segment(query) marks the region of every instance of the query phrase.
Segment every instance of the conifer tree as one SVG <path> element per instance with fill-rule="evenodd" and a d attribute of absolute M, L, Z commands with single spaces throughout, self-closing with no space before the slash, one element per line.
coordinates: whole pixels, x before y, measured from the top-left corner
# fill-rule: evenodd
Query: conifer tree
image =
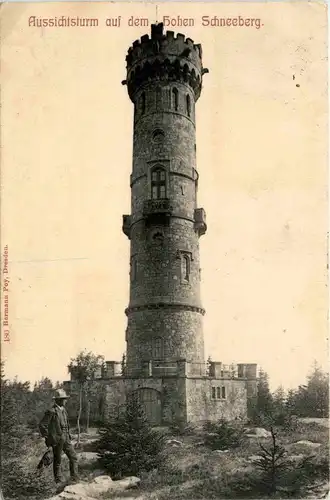
<path fill-rule="evenodd" d="M 31 464 L 31 455 L 33 455 L 35 443 L 31 431 L 26 424 L 27 417 L 25 413 L 29 410 L 29 382 L 20 383 L 16 380 L 10 381 L 5 378 L 2 364 L 1 366 L 1 442 L 1 452 L 0 471 L 2 492 L 5 498 L 9 500 L 25 500 L 30 497 L 34 498 L 45 498 L 50 492 L 49 483 L 43 475 L 38 475 Z"/>
<path fill-rule="evenodd" d="M 101 437 L 98 443 L 98 452 L 100 463 L 106 471 L 115 477 L 121 477 L 124 475 L 137 475 L 143 471 L 148 471 L 156 468 L 162 463 L 164 450 L 165 436 L 159 431 L 153 429 L 146 418 L 144 411 L 136 396 L 131 395 L 128 399 L 124 411 L 112 420 L 108 421 L 99 431 Z"/>
<path fill-rule="evenodd" d="M 273 404 L 272 397 L 269 386 L 269 378 L 267 373 L 260 367 L 257 386 L 257 392 L 256 405 L 254 409 L 254 420 L 258 423 L 262 424 L 266 421 L 271 420 L 271 416 L 273 408 Z"/>
<path fill-rule="evenodd" d="M 325 417 L 328 417 L 329 413 L 329 374 L 323 372 L 321 368 L 315 360 L 311 372 L 307 378 L 307 388 L 306 406 L 305 410 L 306 412 L 306 416 Z"/>
<path fill-rule="evenodd" d="M 292 389 L 289 389 L 287 395 L 285 402 L 285 409 L 286 413 L 290 416 L 294 414 L 295 414 L 296 408 L 296 390 Z"/>
<path fill-rule="evenodd" d="M 283 386 L 279 386 L 274 392 L 272 395 L 273 403 L 273 417 L 275 421 L 279 424 L 283 423 L 285 420 L 287 414 L 286 409 L 285 403 L 286 401 L 286 394 L 284 389 Z"/>

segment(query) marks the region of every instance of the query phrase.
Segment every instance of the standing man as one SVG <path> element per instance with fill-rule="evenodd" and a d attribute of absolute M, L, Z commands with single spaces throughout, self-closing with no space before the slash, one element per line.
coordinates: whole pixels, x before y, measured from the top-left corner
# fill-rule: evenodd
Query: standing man
<path fill-rule="evenodd" d="M 69 424 L 68 415 L 65 407 L 68 397 L 63 389 L 55 390 L 55 394 L 53 398 L 54 404 L 52 408 L 46 412 L 40 423 L 39 427 L 41 435 L 45 438 L 46 446 L 53 448 L 53 466 L 54 478 L 56 483 L 62 483 L 61 461 L 63 450 L 69 459 L 71 481 L 78 482 L 78 470 L 77 455 L 73 447 L 69 430 Z"/>

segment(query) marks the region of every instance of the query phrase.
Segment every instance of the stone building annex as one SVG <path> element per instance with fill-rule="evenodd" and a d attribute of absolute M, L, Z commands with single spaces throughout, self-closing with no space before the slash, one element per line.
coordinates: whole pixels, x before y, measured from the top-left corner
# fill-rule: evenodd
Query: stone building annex
<path fill-rule="evenodd" d="M 207 230 L 205 211 L 197 206 L 197 192 L 199 177 L 196 166 L 195 105 L 201 93 L 203 75 L 209 72 L 202 64 L 202 47 L 183 35 L 168 31 L 164 34 L 162 23 L 151 26 L 151 37 L 144 35 L 129 48 L 126 58 L 128 74 L 122 84 L 127 86 L 128 95 L 134 106 L 133 164 L 130 180 L 131 192 L 131 214 L 123 216 L 123 230 L 130 243 L 130 297 L 126 313 L 128 321 L 126 333 L 126 366 L 123 374 L 120 362 L 108 361 L 95 382 L 99 389 L 100 411 L 105 413 L 121 406 L 130 394 L 136 393 L 144 406 L 147 416 L 154 425 L 166 425 L 172 422 L 183 423 L 207 420 L 246 418 L 249 406 L 256 394 L 256 364 L 242 364 L 227 366 L 218 361 L 206 366 L 204 355 L 203 320 L 204 312 L 200 296 L 200 273 L 199 240 Z M 74 380 L 66 383 L 66 389 L 74 391 Z"/>

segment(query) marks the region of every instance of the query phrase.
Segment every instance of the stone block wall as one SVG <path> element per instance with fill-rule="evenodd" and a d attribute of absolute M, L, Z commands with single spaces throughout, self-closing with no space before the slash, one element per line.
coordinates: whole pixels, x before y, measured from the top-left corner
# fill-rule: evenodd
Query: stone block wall
<path fill-rule="evenodd" d="M 207 420 L 215 421 L 223 418 L 229 421 L 237 419 L 246 420 L 253 407 L 253 397 L 248 397 L 247 380 L 203 377 L 170 376 L 169 377 L 154 377 L 132 378 L 118 377 L 96 380 L 90 383 L 89 398 L 91 404 L 90 409 L 90 419 L 91 423 L 116 415 L 123 409 L 127 398 L 130 393 L 144 389 L 154 391 L 155 397 L 159 400 L 160 410 L 158 425 L 169 425 L 173 423 L 194 423 Z M 78 385 L 74 382 L 66 382 L 64 388 L 71 396 L 68 405 L 70 419 L 74 424 L 78 411 Z M 84 396 L 82 419 L 82 425 L 86 419 L 86 400 Z M 149 400 L 148 408 L 151 409 L 152 404 Z"/>
<path fill-rule="evenodd" d="M 139 395 L 146 396 L 146 405 L 149 413 L 153 414 L 153 405 L 157 407 L 157 425 L 164 425 L 222 419 L 230 420 L 241 419 L 245 420 L 253 414 L 257 391 L 257 380 L 253 377 L 256 371 L 256 365 L 247 365 L 248 371 L 246 378 L 234 378 L 227 376 L 207 376 L 200 369 L 206 366 L 200 363 L 189 363 L 184 359 L 171 363 L 145 361 L 147 368 L 135 376 L 111 376 L 112 370 L 106 372 L 107 378 L 98 379 L 89 382 L 88 393 L 88 398 L 90 402 L 90 423 L 102 420 L 110 415 L 116 415 L 124 406 L 130 392 L 139 391 Z M 79 401 L 79 387 L 75 381 L 71 381 L 64 384 L 64 388 L 71 396 L 68 403 L 69 414 L 71 421 L 75 422 L 78 413 Z M 84 392 L 83 402 L 82 425 L 86 419 L 87 398 Z M 241 376 L 245 365 L 239 365 L 239 372 Z M 108 362 L 108 367 L 113 368 L 114 362 Z M 214 363 L 215 367 L 220 369 L 220 363 Z M 139 345 L 144 346 L 142 337 Z M 145 352 L 146 358 L 149 353 Z"/>
<path fill-rule="evenodd" d="M 107 413 L 112 415 L 119 411 L 121 406 L 125 404 L 126 399 L 130 393 L 144 389 L 152 390 L 158 393 L 161 404 L 161 419 L 158 425 L 167 425 L 174 421 L 185 421 L 186 417 L 185 396 L 185 384 L 184 379 L 167 377 L 169 378 L 164 378 L 128 379 L 114 380 L 109 383 L 106 388 L 106 403 Z"/>
<path fill-rule="evenodd" d="M 230 379 L 191 378 L 186 380 L 187 422 L 197 422 L 203 420 L 217 420 L 223 418 L 227 420 L 242 419 L 247 419 L 247 394 L 245 385 L 245 381 Z M 221 398 L 223 386 L 225 389 L 225 398 Z M 215 388 L 215 398 L 212 397 L 212 388 Z M 217 397 L 218 388 L 220 388 L 220 398 Z"/>

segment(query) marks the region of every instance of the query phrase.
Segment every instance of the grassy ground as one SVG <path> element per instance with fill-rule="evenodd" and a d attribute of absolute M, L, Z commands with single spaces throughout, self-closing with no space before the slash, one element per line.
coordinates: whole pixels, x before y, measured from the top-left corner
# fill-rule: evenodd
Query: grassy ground
<path fill-rule="evenodd" d="M 201 499 L 206 500 L 232 498 L 267 498 L 260 484 L 260 475 L 250 457 L 261 453 L 260 443 L 267 447 L 271 446 L 271 438 L 258 439 L 246 438 L 239 447 L 223 452 L 213 451 L 203 446 L 200 433 L 185 435 L 169 435 L 169 439 L 176 439 L 183 444 L 176 446 L 167 444 L 166 455 L 161 469 L 140 475 L 141 481 L 139 488 L 116 494 L 106 494 L 103 499 L 119 498 L 136 498 L 140 500 L 188 500 Z M 289 456 L 296 457 L 279 481 L 280 488 L 274 496 L 276 498 L 309 498 L 314 490 L 314 498 L 322 498 L 315 485 L 324 485 L 327 481 L 328 476 L 329 436 L 327 427 L 316 422 L 301 422 L 295 430 L 278 429 L 278 444 L 285 447 Z M 38 475 L 35 468 L 45 449 L 44 441 L 36 438 L 35 446 L 31 450 L 28 466 L 32 474 Z M 45 495 L 36 496 L 34 500 L 42 500 L 55 494 L 56 489 L 52 476 L 52 466 L 38 473 L 49 486 Z M 82 480 L 89 480 L 98 473 L 95 465 L 80 463 L 80 473 Z M 302 439 L 322 444 L 317 448 L 294 444 Z M 299 471 L 298 465 L 303 458 L 309 457 L 310 464 Z M 63 459 L 64 475 L 69 478 L 68 461 Z M 93 451 L 93 446 L 83 444 L 82 449 Z M 288 491 L 288 487 L 296 484 L 296 492 Z"/>
<path fill-rule="evenodd" d="M 271 439 L 255 439 L 249 438 L 239 447 L 223 453 L 212 451 L 198 444 L 201 440 L 199 435 L 172 436 L 184 443 L 179 447 L 170 446 L 167 451 L 167 457 L 162 469 L 141 475 L 141 485 L 138 490 L 119 495 L 122 499 L 126 496 L 146 499 L 169 500 L 202 499 L 207 500 L 223 498 L 265 498 L 265 492 L 260 484 L 260 477 L 255 466 L 249 457 L 260 454 L 260 442 L 267 448 L 271 443 Z M 291 465 L 279 481 L 279 490 L 272 496 L 276 498 L 306 498 L 314 492 L 318 495 L 316 485 L 322 485 L 327 482 L 328 472 L 328 429 L 316 423 L 301 423 L 296 430 L 286 431 L 278 429 L 278 444 L 284 446 L 290 456 L 295 456 Z M 294 443 L 301 440 L 306 440 L 322 444 L 319 448 L 312 448 Z M 300 470 L 296 467 L 302 460 L 301 454 L 305 458 L 309 457 L 311 465 Z M 115 495 L 107 495 L 105 499 L 116 498 Z"/>

